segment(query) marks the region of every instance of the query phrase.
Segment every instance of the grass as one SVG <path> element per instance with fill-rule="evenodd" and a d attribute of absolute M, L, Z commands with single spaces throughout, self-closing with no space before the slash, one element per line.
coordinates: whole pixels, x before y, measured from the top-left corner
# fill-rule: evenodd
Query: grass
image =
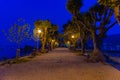
<path fill-rule="evenodd" d="M 24 63 L 30 61 L 30 58 L 26 57 L 25 58 L 15 59 L 10 61 L 10 63 L 15 64 Z"/>
<path fill-rule="evenodd" d="M 7 64 L 12 65 L 13 64 L 17 64 L 24 63 L 29 61 L 37 56 L 41 56 L 42 54 L 34 52 L 29 56 L 26 56 L 16 59 L 17 58 L 13 59 L 8 59 L 7 61 L 6 57 L 0 64 L 0 66 L 3 66 Z"/>
<path fill-rule="evenodd" d="M 22 58 L 14 59 L 6 60 L 0 63 L 1 66 L 3 66 L 7 64 L 11 65 L 14 64 L 18 64 L 27 62 L 31 60 L 32 59 L 28 57 L 24 57 Z"/>

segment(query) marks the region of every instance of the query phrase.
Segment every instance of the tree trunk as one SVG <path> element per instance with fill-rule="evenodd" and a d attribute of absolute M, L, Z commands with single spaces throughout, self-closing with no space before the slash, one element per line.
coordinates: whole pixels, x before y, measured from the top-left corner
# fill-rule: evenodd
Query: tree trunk
<path fill-rule="evenodd" d="M 41 52 L 43 52 L 44 54 L 45 48 L 45 44 L 43 40 L 42 45 Z"/>
<path fill-rule="evenodd" d="M 75 52 L 76 48 L 76 42 L 77 41 L 73 42 L 73 49 Z"/>
<path fill-rule="evenodd" d="M 83 55 L 85 52 L 85 46 L 84 39 L 81 38 L 81 51 Z"/>
<path fill-rule="evenodd" d="M 50 44 L 51 48 L 51 52 L 53 49 L 53 42 L 51 40 L 51 46 Z"/>
<path fill-rule="evenodd" d="M 53 51 L 52 50 L 51 42 L 49 42 L 48 48 L 49 46 L 49 51 Z"/>
<path fill-rule="evenodd" d="M 41 37 L 43 37 L 42 44 L 41 52 L 44 53 L 46 52 L 45 46 L 46 42 L 47 30 L 47 26 L 44 31 L 44 35 Z"/>
<path fill-rule="evenodd" d="M 93 39 L 93 42 L 94 48 L 93 52 L 90 56 L 89 60 L 91 61 L 89 62 L 100 62 L 100 61 L 104 63 L 105 61 L 105 57 L 103 55 L 101 50 L 100 49 L 98 44 L 97 43 L 97 38 L 96 34 L 94 34 L 92 35 Z"/>

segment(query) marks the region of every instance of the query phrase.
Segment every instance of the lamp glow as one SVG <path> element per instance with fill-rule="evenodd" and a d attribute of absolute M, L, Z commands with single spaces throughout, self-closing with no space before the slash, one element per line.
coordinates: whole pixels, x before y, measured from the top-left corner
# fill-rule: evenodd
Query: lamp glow
<path fill-rule="evenodd" d="M 38 33 L 41 33 L 43 31 L 39 30 L 38 29 Z"/>
<path fill-rule="evenodd" d="M 55 40 L 52 40 L 53 43 Z"/>
<path fill-rule="evenodd" d="M 67 41 L 67 44 L 70 44 L 70 41 Z"/>
<path fill-rule="evenodd" d="M 75 38 L 74 34 L 73 36 L 72 34 L 72 38 Z"/>

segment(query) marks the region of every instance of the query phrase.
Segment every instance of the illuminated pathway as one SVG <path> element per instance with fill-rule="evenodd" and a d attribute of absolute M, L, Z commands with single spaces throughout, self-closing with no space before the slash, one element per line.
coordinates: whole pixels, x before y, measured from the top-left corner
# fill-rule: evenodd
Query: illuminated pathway
<path fill-rule="evenodd" d="M 108 65 L 104 65 L 100 63 L 88 63 L 84 61 L 84 57 L 77 56 L 70 52 L 68 49 L 64 48 L 59 48 L 47 54 L 45 54 L 41 56 L 36 57 L 36 58 L 29 62 L 20 64 L 14 64 L 10 66 L 0 67 L 0 80 L 120 80 L 120 71 L 119 71 L 112 67 Z"/>

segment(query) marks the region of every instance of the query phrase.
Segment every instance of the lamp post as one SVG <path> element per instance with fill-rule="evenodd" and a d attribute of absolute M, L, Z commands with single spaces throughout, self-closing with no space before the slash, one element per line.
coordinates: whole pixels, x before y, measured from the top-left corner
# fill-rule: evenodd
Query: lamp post
<path fill-rule="evenodd" d="M 55 48 L 54 47 L 54 44 L 55 40 L 53 39 L 52 38 L 51 45 L 51 49 Z"/>
<path fill-rule="evenodd" d="M 38 38 L 37 43 L 37 52 L 39 48 L 39 41 L 40 35 L 42 32 L 39 28 L 37 31 L 38 36 L 37 34 Z"/>
<path fill-rule="evenodd" d="M 73 48 L 75 51 L 75 36 L 73 35 L 70 37 L 72 38 Z"/>

